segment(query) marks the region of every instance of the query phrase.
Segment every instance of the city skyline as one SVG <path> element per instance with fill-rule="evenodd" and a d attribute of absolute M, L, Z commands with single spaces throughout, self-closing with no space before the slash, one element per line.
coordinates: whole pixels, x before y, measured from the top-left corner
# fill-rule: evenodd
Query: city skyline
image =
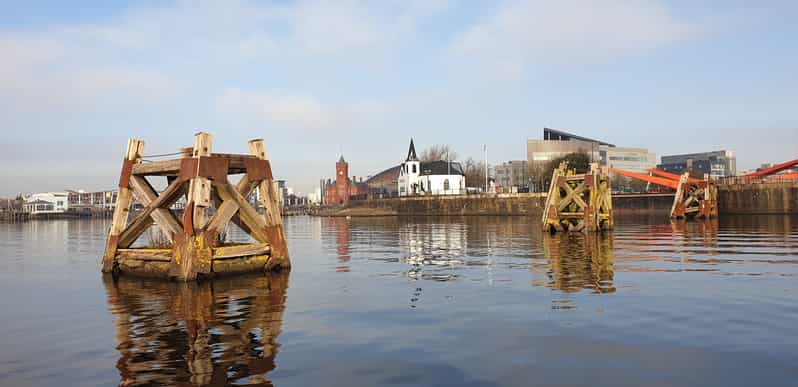
<path fill-rule="evenodd" d="M 795 74 L 798 56 L 791 48 L 798 29 L 791 20 L 798 6 L 787 1 L 752 7 L 747 1 L 697 4 L 685 1 L 617 1 L 600 4 L 590 1 L 467 3 L 455 1 L 252 3 L 248 2 L 104 3 L 69 4 L 43 1 L 4 5 L 0 18 L 0 85 L 0 122 L 4 135 L 0 145 L 0 196 L 75 188 L 101 190 L 115 187 L 127 137 L 146 140 L 145 154 L 162 153 L 185 145 L 186 136 L 201 130 L 214 134 L 214 150 L 222 153 L 251 138 L 264 138 L 277 176 L 307 194 L 333 173 L 340 149 L 350 163 L 350 174 L 365 177 L 401 163 L 410 137 L 415 137 L 419 150 L 435 144 L 450 144 L 462 158 L 482 159 L 482 144 L 487 144 L 490 164 L 524 158 L 527 139 L 539 139 L 543 127 L 555 128 L 624 146 L 647 148 L 658 156 L 729 149 L 735 151 L 740 171 L 798 156 L 798 123 L 793 106 L 798 96 Z"/>

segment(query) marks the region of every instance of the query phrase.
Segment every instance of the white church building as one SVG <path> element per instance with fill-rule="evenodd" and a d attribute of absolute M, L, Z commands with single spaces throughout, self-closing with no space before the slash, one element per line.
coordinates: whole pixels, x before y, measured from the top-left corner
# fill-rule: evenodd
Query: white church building
<path fill-rule="evenodd" d="M 398 188 L 399 196 L 426 195 L 454 195 L 466 193 L 465 176 L 464 171 L 460 163 L 448 160 L 430 161 L 420 161 L 417 156 L 412 138 L 411 140 L 406 160 L 401 164 L 398 180 Z"/>

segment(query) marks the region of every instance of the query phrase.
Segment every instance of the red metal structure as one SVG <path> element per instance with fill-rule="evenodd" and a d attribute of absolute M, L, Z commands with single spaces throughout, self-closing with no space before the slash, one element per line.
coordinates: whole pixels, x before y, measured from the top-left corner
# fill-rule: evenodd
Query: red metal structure
<path fill-rule="evenodd" d="M 779 172 L 789 169 L 793 167 L 798 166 L 798 159 L 787 161 L 787 162 L 775 165 L 771 167 L 767 168 L 742 176 L 742 177 L 747 178 L 760 178 L 778 173 Z"/>
<path fill-rule="evenodd" d="M 667 178 L 672 180 L 677 181 L 681 179 L 681 175 L 668 172 L 655 169 L 648 169 L 647 171 L 652 174 Z M 703 180 L 691 177 L 688 177 L 688 182 L 695 183 L 702 181 Z"/>
<path fill-rule="evenodd" d="M 647 182 L 671 188 L 676 190 L 674 201 L 671 211 L 671 218 L 686 218 L 690 217 L 701 218 L 708 218 L 717 217 L 717 189 L 713 181 L 692 178 L 686 173 L 679 175 L 653 169 L 647 170 L 652 174 L 660 175 L 654 176 L 612 168 L 609 168 L 610 172 Z"/>

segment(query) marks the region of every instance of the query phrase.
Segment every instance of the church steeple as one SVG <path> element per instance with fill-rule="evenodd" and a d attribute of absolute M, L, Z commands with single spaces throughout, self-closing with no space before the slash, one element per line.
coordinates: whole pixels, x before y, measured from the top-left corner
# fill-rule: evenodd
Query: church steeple
<path fill-rule="evenodd" d="M 410 144 L 406 161 L 419 161 L 416 152 L 414 145 L 413 139 L 411 138 Z"/>

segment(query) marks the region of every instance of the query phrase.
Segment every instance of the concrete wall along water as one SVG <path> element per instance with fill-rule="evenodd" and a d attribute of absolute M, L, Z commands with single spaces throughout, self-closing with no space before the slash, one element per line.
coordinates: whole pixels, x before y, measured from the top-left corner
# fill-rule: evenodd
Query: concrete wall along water
<path fill-rule="evenodd" d="M 384 209 L 400 215 L 515 215 L 542 216 L 542 209 L 545 204 L 545 193 L 517 193 L 515 194 L 458 195 L 442 196 L 420 196 L 350 201 L 349 207 L 363 209 Z M 647 195 L 619 195 L 613 198 L 613 212 L 617 215 L 630 215 L 669 214 L 673 201 L 673 194 L 649 194 Z"/>
<path fill-rule="evenodd" d="M 798 214 L 798 181 L 779 181 L 775 182 L 728 184 L 720 185 L 718 189 L 718 207 L 720 215 L 727 214 Z"/>

